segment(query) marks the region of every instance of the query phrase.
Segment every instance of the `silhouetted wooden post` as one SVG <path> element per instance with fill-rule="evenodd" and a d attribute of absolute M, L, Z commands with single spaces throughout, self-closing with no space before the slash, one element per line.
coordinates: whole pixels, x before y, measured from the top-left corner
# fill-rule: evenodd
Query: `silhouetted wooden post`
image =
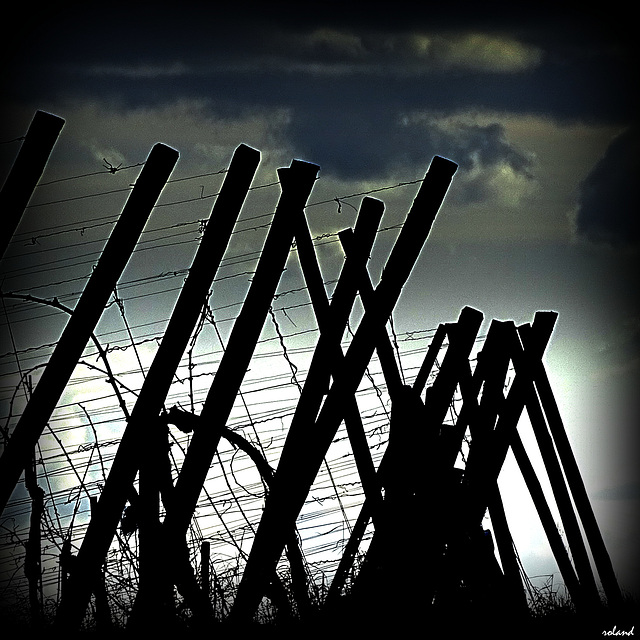
<path fill-rule="evenodd" d="M 97 628 L 102 632 L 107 632 L 112 630 L 111 610 L 110 609 L 105 581 L 104 570 L 104 565 L 102 565 L 98 574 L 93 584 L 93 590 L 95 598 L 95 616 Z M 92 515 L 96 511 L 98 500 L 97 496 L 91 496 L 90 501 Z"/>
<path fill-rule="evenodd" d="M 583 591 L 556 525 L 555 519 L 548 505 L 544 492 L 516 429 L 514 429 L 511 438 L 511 447 L 513 454 L 534 504 L 554 558 L 572 600 L 578 612 L 582 613 L 586 611 Z"/>
<path fill-rule="evenodd" d="M 343 550 L 342 556 L 332 580 L 324 603 L 325 609 L 331 612 L 337 603 L 342 593 L 348 574 L 352 570 L 354 561 L 372 515 L 372 510 L 368 504 L 366 497 L 355 523 L 352 528 L 351 534 Z"/>
<path fill-rule="evenodd" d="M 427 382 L 430 373 L 442 347 L 447 334 L 447 328 L 446 324 L 440 324 L 437 329 L 430 343 L 418 373 L 414 381 L 413 387 L 419 395 L 421 395 Z"/>
<path fill-rule="evenodd" d="M 479 330 L 483 320 L 483 313 L 470 307 L 464 307 L 457 321 L 447 325 L 449 344 L 436 378 L 426 392 L 424 405 L 422 429 L 424 433 L 425 443 L 419 482 L 415 489 L 421 505 L 428 505 L 430 520 L 439 524 L 434 526 L 422 526 L 421 552 L 414 563 L 414 570 L 424 577 L 420 594 L 414 593 L 414 613 L 420 602 L 430 603 L 438 587 L 441 562 L 447 540 L 447 530 L 454 508 L 451 502 L 450 472 L 452 461 L 441 451 L 444 440 L 438 438 L 441 431 L 446 429 L 445 420 L 450 407 L 453 402 L 456 389 L 460 384 Z"/>
<path fill-rule="evenodd" d="M 482 469 L 479 475 L 479 481 L 475 479 L 473 484 L 477 496 L 486 496 L 489 486 L 496 482 L 510 446 L 510 443 L 524 409 L 526 400 L 533 383 L 530 376 L 516 374 L 500 411 L 492 436 L 493 441 L 490 452 L 482 461 Z M 527 355 L 532 358 L 541 359 L 551 336 L 557 316 L 556 312 L 537 312 L 532 327 L 537 336 L 536 343 L 529 350 Z M 511 327 L 509 337 L 505 337 L 505 346 L 512 354 L 518 350 L 522 350 L 515 328 Z M 486 508 L 486 504 L 482 499 L 470 509 L 470 518 L 480 521 Z"/>
<path fill-rule="evenodd" d="M 351 569 L 369 521 L 373 516 L 376 510 L 365 492 L 365 499 L 355 523 L 332 581 L 326 599 L 326 607 L 330 610 L 337 602 L 342 592 L 347 577 Z M 446 325 L 440 324 L 433 338 L 413 387 L 417 394 L 420 395 L 446 336 Z M 376 475 L 385 467 L 385 450 Z M 376 478 L 376 484 L 380 487 L 380 481 Z"/>
<path fill-rule="evenodd" d="M 399 392 L 402 385 L 402 381 L 398 366 L 395 359 L 391 342 L 387 333 L 386 328 L 383 328 L 375 342 L 376 349 L 388 392 L 392 401 Z M 360 295 L 365 311 L 374 304 L 374 289 L 367 271 L 364 271 L 361 276 L 361 280 L 359 284 Z M 353 233 L 351 229 L 346 229 L 339 234 L 340 241 L 347 255 L 353 250 Z"/>
<path fill-rule="evenodd" d="M 303 217 L 298 222 L 296 233 L 296 245 L 301 266 L 320 332 L 330 332 L 329 325 L 336 320 L 335 308 L 330 305 L 315 254 L 312 241 L 306 221 Z M 345 410 L 345 423 L 363 488 L 372 505 L 381 505 L 380 486 L 376 479 L 375 467 L 371 457 L 355 396 L 348 401 Z M 318 353 L 329 358 L 331 370 L 342 366 L 343 354 L 337 335 L 342 333 L 347 316 L 343 314 L 342 319 L 337 319 L 342 329 L 335 329 L 334 340 L 328 347 L 331 351 L 324 353 L 324 342 L 319 347 Z M 383 205 L 377 200 L 370 198 L 364 198 L 358 216 L 359 221 L 364 217 L 368 218 L 372 232 L 376 230 L 383 212 Z M 345 274 L 350 278 L 355 277 L 350 286 L 349 301 L 343 305 L 345 310 L 351 307 L 357 286 L 368 280 L 365 263 L 350 269 L 345 266 L 340 278 Z M 316 406 L 329 387 L 329 379 L 326 383 L 315 382 L 312 377 L 310 385 L 316 395 Z M 346 238 L 352 238 L 353 232 L 350 228 L 338 233 L 343 245 Z M 356 253 L 356 260 L 362 260 L 366 257 L 362 252 L 367 250 L 368 243 L 373 244 L 375 235 L 372 234 L 361 252 L 360 257 Z M 374 506 L 374 518 L 377 511 Z M 376 221 L 375 226 L 370 223 Z"/>
<path fill-rule="evenodd" d="M 512 356 L 516 373 L 520 373 L 529 378 L 531 382 L 527 387 L 527 394 L 525 398 L 527 412 L 533 429 L 556 503 L 565 531 L 583 593 L 583 597 L 593 606 L 599 605 L 600 601 L 595 580 L 586 548 L 561 467 L 545 419 L 537 394 L 533 385 L 533 377 L 532 364 L 535 358 L 529 356 L 527 351 L 523 350 L 519 340 Z"/>
<path fill-rule="evenodd" d="M 491 446 L 485 449 L 486 455 L 481 459 L 476 455 L 476 464 L 467 470 L 468 477 L 465 485 L 467 492 L 461 504 L 461 513 L 470 526 L 480 522 L 490 501 L 491 491 L 495 486 L 509 448 L 511 447 L 537 511 L 559 568 L 573 601 L 582 612 L 584 601 L 582 590 L 561 539 L 537 477 L 521 442 L 517 427 L 532 385 L 532 379 L 520 367 L 502 404 L 492 436 Z M 557 317 L 555 312 L 537 312 L 532 328 L 536 339 L 528 348 L 528 358 L 541 360 Z M 511 355 L 522 349 L 514 324 L 506 323 L 509 333 L 504 339 L 505 347 Z"/>
<path fill-rule="evenodd" d="M 520 569 L 515 552 L 513 542 L 500 493 L 497 484 L 489 496 L 488 507 L 492 526 L 506 582 L 505 600 L 513 606 L 515 615 L 527 613 L 527 602 L 520 573 Z M 494 595 L 499 598 L 499 594 Z"/>
<path fill-rule="evenodd" d="M 170 541 L 184 538 L 221 436 L 221 430 L 226 424 L 253 353 L 291 248 L 295 230 L 295 217 L 304 215 L 303 210 L 316 179 L 319 166 L 294 159 L 289 168 L 279 170 L 282 193 L 254 276 L 242 308 L 235 322 L 224 353 L 204 403 L 200 416 L 202 426 L 194 432 L 176 483 L 174 508 L 167 512 L 163 527 Z"/>
<path fill-rule="evenodd" d="M 37 628 L 42 622 L 43 613 L 42 590 L 41 538 L 41 520 L 44 508 L 44 491 L 37 483 L 35 464 L 33 457 L 25 470 L 25 485 L 31 498 L 31 511 L 29 535 L 25 551 L 25 565 L 24 570 L 28 581 L 29 595 L 32 622 Z"/>
<path fill-rule="evenodd" d="M 355 393 L 374 350 L 376 337 L 386 324 L 423 246 L 457 167 L 455 163 L 435 156 L 389 258 L 376 291 L 373 308 L 365 313 L 344 358 L 344 366 L 336 371 L 333 382 L 313 428 L 306 424 L 292 436 L 293 422 L 282 452 L 276 475 L 276 486 L 267 501 L 230 617 L 234 620 L 245 620 L 253 615 L 265 590 L 268 578 L 274 571 L 283 549 L 287 532 L 291 530 L 333 438 L 344 416 L 344 406 Z"/>
<path fill-rule="evenodd" d="M 468 360 L 472 348 L 483 320 L 483 314 L 479 311 L 470 307 L 466 307 L 461 311 L 458 321 L 454 324 L 447 325 L 447 332 L 449 336 L 449 344 L 439 371 L 433 383 L 427 390 L 425 396 L 425 405 L 428 414 L 429 426 L 439 429 L 445 420 L 447 412 L 451 404 L 456 388 L 461 380 L 461 373 Z"/>
<path fill-rule="evenodd" d="M 65 598 L 69 576 L 71 570 L 71 566 L 74 559 L 71 552 L 71 535 L 69 533 L 67 538 L 63 540 L 59 557 L 59 561 L 61 578 L 61 587 L 60 592 L 61 598 Z"/>
<path fill-rule="evenodd" d="M 495 422 L 505 400 L 503 391 L 510 360 L 509 339 L 513 334 L 514 326 L 512 322 L 502 322 L 494 320 L 491 324 L 484 345 L 477 358 L 477 365 L 472 375 L 467 364 L 466 375 L 462 376 L 465 381 L 461 386 L 463 405 L 459 415 L 459 423 L 463 430 L 469 425 L 471 438 L 471 447 L 466 460 L 466 473 L 473 477 L 474 463 L 478 458 L 482 459 L 490 449 Z M 497 482 L 493 487 L 488 488 L 488 508 L 508 590 L 505 597 L 511 604 L 522 612 L 526 611 L 527 605 L 514 548 Z M 482 397 L 479 404 L 476 399 L 482 385 Z"/>
<path fill-rule="evenodd" d="M 530 362 L 531 371 L 538 394 L 574 502 L 585 532 L 608 604 L 614 610 L 622 605 L 622 595 L 613 568 L 611 560 L 598 525 L 577 464 L 546 372 L 540 361 Z M 532 335 L 529 326 L 520 327 L 520 336 L 526 351 L 531 348 Z"/>
<path fill-rule="evenodd" d="M 146 437 L 161 438 L 162 432 L 157 420 L 179 364 L 202 309 L 212 281 L 227 248 L 231 234 L 248 192 L 260 159 L 260 152 L 241 144 L 235 152 L 220 192 L 213 206 L 210 218 L 166 329 L 165 334 L 145 379 L 114 459 L 96 510 L 91 520 L 78 554 L 79 568 L 69 581 L 68 598 L 63 598 L 56 623 L 61 627 L 78 628 L 89 600 L 91 580 L 98 570 L 109 548 L 145 451 Z M 154 569 L 151 539 L 149 548 L 152 562 L 149 575 L 151 584 L 153 572 L 166 570 L 159 562 Z M 150 491 L 155 492 L 157 488 L 152 471 Z M 166 585 L 166 577 L 161 575 L 157 585 Z"/>
<path fill-rule="evenodd" d="M 210 595 L 210 545 L 209 541 L 203 541 L 201 544 L 201 587 L 204 596 L 208 602 Z"/>
<path fill-rule="evenodd" d="M 156 144 L 152 150 L 97 264 L 88 281 L 83 292 L 21 417 L 0 460 L 0 512 L 2 512 L 44 429 L 88 341 L 129 258 L 156 201 L 178 159 L 178 152 L 162 144 Z"/>
<path fill-rule="evenodd" d="M 340 341 L 345 330 L 366 265 L 384 209 L 381 201 L 366 197 L 362 202 L 356 223 L 354 250 L 346 259 L 328 309 L 320 317 L 320 336 L 314 352 L 305 383 L 289 432 L 287 440 L 294 437 L 296 432 L 294 424 L 315 420 L 323 398 L 329 386 L 329 378 L 340 365 L 341 355 Z"/>
<path fill-rule="evenodd" d="M 448 323 L 439 325 L 433 338 L 413 387 L 414 396 L 420 396 L 449 330 L 454 347 L 446 352 L 443 364 L 446 374 L 447 370 L 454 380 L 459 380 L 462 387 L 463 405 L 456 427 L 451 427 L 445 435 L 441 434 L 438 452 L 431 455 L 438 459 L 439 468 L 444 469 L 453 466 L 467 422 L 471 417 L 473 407 L 477 408 L 477 397 L 483 381 L 481 366 L 476 367 L 470 387 L 464 384 L 464 370 L 461 366 L 462 360 L 471 348 L 482 318 L 475 310 L 468 309 L 459 319 L 466 318 L 470 323 L 466 330 L 459 332 L 451 330 L 452 325 Z M 331 584 L 327 598 L 327 606 L 332 607 L 339 597 L 371 516 L 371 502 L 366 498 Z M 387 474 L 389 459 L 387 448 L 378 468 L 378 476 Z M 485 346 L 490 348 L 497 336 L 494 337 L 495 330 L 490 329 Z M 452 395 L 456 386 L 450 383 L 446 386 Z M 462 338 L 464 342 L 460 347 L 454 344 Z M 368 557 L 366 564 L 370 565 L 376 562 Z M 358 580 L 357 585 L 366 582 L 366 575 L 363 580 Z M 420 467 L 426 469 L 430 466 L 426 462 Z M 377 526 L 374 539 L 378 532 Z"/>
<path fill-rule="evenodd" d="M 470 429 L 471 443 L 465 466 L 466 484 L 475 481 L 476 469 L 482 474 L 484 462 L 491 454 L 494 427 L 505 400 L 503 391 L 511 355 L 509 347 L 515 331 L 514 322 L 502 322 L 494 320 L 491 324 L 483 347 L 478 356 L 478 362 L 473 375 L 471 375 L 468 363 L 465 367 L 461 388 L 463 404 L 460 414 L 460 422 Z M 482 385 L 482 397 L 478 403 L 477 399 Z M 493 489 L 482 485 L 484 490 L 493 491 Z"/>
<path fill-rule="evenodd" d="M 0 192 L 0 210 L 2 217 L 0 239 L 0 259 L 3 255 L 19 223 L 25 209 L 42 174 L 52 150 L 65 123 L 64 119 L 49 113 L 38 110 L 35 114 L 19 152 Z"/>

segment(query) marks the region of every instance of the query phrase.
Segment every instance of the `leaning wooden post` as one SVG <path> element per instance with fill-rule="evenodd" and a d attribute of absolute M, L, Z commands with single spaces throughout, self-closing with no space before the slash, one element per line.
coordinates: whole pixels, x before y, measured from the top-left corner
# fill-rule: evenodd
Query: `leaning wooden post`
<path fill-rule="evenodd" d="M 329 331 L 328 326 L 335 321 L 331 309 L 313 247 L 312 241 L 306 221 L 303 217 L 298 223 L 296 234 L 296 244 L 299 258 L 320 332 Z M 356 399 L 354 397 L 348 401 L 345 411 L 345 422 L 352 449 L 365 494 L 373 507 L 374 519 L 382 500 L 381 488 L 376 478 L 375 468 L 370 453 Z M 383 209 L 374 204 L 379 201 L 366 197 L 362 203 L 359 216 L 376 216 L 379 222 Z M 342 365 L 343 353 L 338 340 L 328 347 L 333 350 L 325 355 L 331 359 L 331 369 L 338 368 Z M 353 229 L 345 229 L 338 234 L 344 247 L 346 239 L 353 239 Z M 366 270 L 362 264 L 359 269 L 360 273 L 360 289 L 363 281 L 368 281 Z M 313 391 L 325 393 L 325 389 L 321 384 Z M 357 279 L 351 288 L 354 296 Z M 372 244 L 375 236 L 371 235 L 370 240 Z M 330 381 L 326 379 L 326 391 Z M 345 272 L 349 270 L 345 264 Z"/>
<path fill-rule="evenodd" d="M 502 322 L 494 320 L 491 324 L 483 348 L 478 355 L 478 363 L 472 377 L 467 362 L 465 380 L 462 386 L 463 406 L 460 413 L 461 422 L 470 429 L 471 445 L 465 466 L 465 478 L 470 483 L 475 477 L 477 468 L 481 474 L 486 459 L 492 455 L 493 429 L 504 402 L 503 390 L 511 355 L 509 347 L 515 328 L 514 322 Z M 481 398 L 478 403 L 477 398 L 481 385 L 483 385 Z M 493 489 L 483 484 L 483 491 L 492 491 Z"/>
<path fill-rule="evenodd" d="M 486 503 L 482 500 L 487 494 L 488 488 L 497 480 L 510 446 L 512 436 L 516 430 L 525 405 L 527 395 L 533 383 L 530 377 L 516 374 L 507 394 L 505 401 L 502 405 L 493 433 L 491 450 L 482 461 L 482 470 L 480 474 L 481 484 L 474 489 L 475 496 L 471 500 L 477 502 L 469 508 L 471 519 L 480 521 L 486 509 Z M 532 327 L 538 336 L 535 348 L 530 349 L 529 356 L 541 359 L 551 335 L 557 315 L 555 312 L 536 313 L 535 321 Z M 509 348 L 511 352 L 521 348 L 515 329 L 511 327 L 509 341 Z M 474 480 L 474 484 L 478 485 L 478 481 Z"/>
<path fill-rule="evenodd" d="M 426 451 L 426 459 L 417 492 L 423 504 L 429 504 L 430 516 L 434 522 L 443 523 L 439 526 L 424 527 L 424 532 L 421 543 L 424 550 L 420 557 L 419 569 L 425 576 L 423 591 L 425 601 L 430 602 L 438 587 L 441 559 L 447 541 L 446 526 L 454 510 L 447 495 L 450 489 L 449 482 L 445 478 L 449 473 L 455 459 L 451 460 L 441 449 L 452 428 L 445 425 L 445 420 L 471 352 L 483 320 L 483 313 L 470 307 L 464 307 L 461 312 L 457 322 L 448 325 L 449 344 L 438 373 L 432 385 L 427 388 L 425 396 L 425 422 L 422 428 L 426 431 L 426 436 L 435 439 L 440 432 L 440 448 L 432 447 Z M 454 433 L 462 438 L 464 433 Z"/>
<path fill-rule="evenodd" d="M 564 427 L 562 418 L 559 410 L 546 372 L 540 361 L 531 362 L 531 370 L 542 407 L 570 489 L 572 497 L 583 526 L 603 588 L 609 606 L 615 609 L 622 605 L 622 596 L 609 555 L 600 530 L 579 469 Z M 529 349 L 532 338 L 530 330 L 526 325 L 519 329 L 525 349 Z"/>
<path fill-rule="evenodd" d="M 162 144 L 156 144 L 152 150 L 139 176 L 119 219 L 89 280 L 18 423 L 0 460 L 0 513 L 3 511 L 20 476 L 71 376 L 120 276 L 126 265 L 145 224 L 178 158 L 178 152 Z"/>
<path fill-rule="evenodd" d="M 376 337 L 384 327 L 425 242 L 457 167 L 455 163 L 435 156 L 389 258 L 376 291 L 373 309 L 365 313 L 344 358 L 344 366 L 335 373 L 333 382 L 313 428 L 307 424 L 296 434 L 290 447 L 285 443 L 276 475 L 276 486 L 267 501 L 230 617 L 235 620 L 245 620 L 253 615 L 260 601 L 269 577 L 274 571 L 283 549 L 287 533 L 293 526 L 326 453 L 344 415 L 344 406 L 355 393 L 374 350 Z M 291 427 L 287 441 L 292 433 Z"/>
<path fill-rule="evenodd" d="M 2 233 L 0 233 L 0 259 L 3 256 L 46 165 L 52 150 L 65 123 L 64 119 L 49 113 L 38 110 L 35 114 L 12 168 L 0 192 L 0 205 Z"/>
<path fill-rule="evenodd" d="M 465 383 L 460 386 L 464 403 L 458 419 L 463 429 L 469 425 L 472 445 L 467 457 L 466 469 L 472 476 L 475 459 L 483 457 L 491 446 L 491 438 L 496 419 L 504 402 L 503 390 L 510 360 L 510 352 L 506 347 L 514 326 L 512 322 L 507 323 L 494 320 L 491 324 L 484 345 L 477 358 L 478 362 L 472 375 L 467 363 L 464 379 Z M 524 593 L 518 564 L 497 481 L 488 491 L 488 507 L 494 534 L 508 590 L 506 597 L 511 604 L 526 612 L 526 598 Z M 477 402 L 478 393 L 484 382 L 481 403 Z"/>
<path fill-rule="evenodd" d="M 385 381 L 387 386 L 387 390 L 392 401 L 400 391 L 402 384 L 402 379 L 393 352 L 393 348 L 387 332 L 384 327 L 375 342 L 378 356 Z M 359 284 L 360 295 L 365 310 L 373 305 L 374 291 L 368 272 L 365 271 L 361 276 L 361 280 Z M 346 229 L 339 234 L 339 237 L 342 245 L 347 254 L 353 250 L 352 244 L 353 242 L 353 233 L 351 229 Z"/>
<path fill-rule="evenodd" d="M 342 592 L 348 574 L 351 569 L 369 521 L 373 518 L 376 510 L 365 492 L 365 499 L 349 539 L 343 550 L 343 554 L 330 586 L 325 605 L 329 609 L 335 605 Z M 417 395 L 420 395 L 446 335 L 446 326 L 441 324 L 438 328 L 426 355 L 419 373 L 414 383 L 413 388 Z M 384 468 L 385 464 L 384 454 L 377 473 Z M 381 482 L 377 478 L 376 483 L 379 487 Z"/>
<path fill-rule="evenodd" d="M 511 447 L 516 461 L 531 497 L 558 568 L 573 602 L 580 613 L 586 611 L 584 604 L 583 590 L 580 584 L 562 539 L 558 531 L 554 517 L 550 509 L 534 468 L 530 461 L 518 432 L 515 428 L 511 437 Z"/>
<path fill-rule="evenodd" d="M 530 379 L 525 400 L 527 411 L 550 483 L 551 487 L 564 528 L 583 592 L 583 596 L 587 602 L 594 606 L 601 604 L 589 559 L 578 521 L 558 458 L 545 419 L 538 397 L 533 384 L 533 376 L 532 365 L 535 357 L 528 355 L 528 350 L 523 350 L 518 339 L 512 355 L 516 374 L 520 373 Z"/>
<path fill-rule="evenodd" d="M 304 215 L 303 210 L 316 179 L 319 166 L 294 159 L 289 168 L 279 170 L 282 192 L 257 268 L 241 310 L 235 322 L 224 353 L 204 403 L 200 416 L 201 427 L 194 432 L 176 483 L 174 507 L 166 514 L 163 526 L 169 541 L 178 540 L 186 533 L 220 439 L 223 428 L 226 424 L 253 353 L 291 248 L 295 228 L 293 222 L 296 216 Z"/>
<path fill-rule="evenodd" d="M 481 521 L 489 503 L 492 489 L 496 486 L 499 474 L 510 446 L 532 498 L 556 561 L 574 602 L 582 609 L 583 603 L 582 590 L 561 539 L 537 477 L 519 437 L 517 427 L 526 403 L 527 395 L 533 381 L 521 370 L 515 377 L 499 412 L 498 419 L 491 438 L 491 446 L 486 449 L 486 455 L 481 459 L 476 456 L 476 464 L 467 471 L 466 493 L 463 497 L 462 512 L 470 527 Z M 538 313 L 532 328 L 536 335 L 535 345 L 530 348 L 529 357 L 541 359 L 550 337 L 557 315 L 552 312 Z M 510 335 L 504 338 L 510 353 L 521 349 L 514 325 L 509 322 Z"/>
<path fill-rule="evenodd" d="M 427 381 L 430 373 L 442 347 L 447 334 L 447 328 L 446 324 L 440 324 L 437 329 L 428 348 L 420 368 L 412 386 L 417 393 L 421 396 Z"/>
<path fill-rule="evenodd" d="M 513 541 L 509 528 L 504 507 L 497 484 L 489 496 L 488 507 L 495 538 L 505 578 L 507 583 L 506 587 L 508 591 L 505 595 L 506 600 L 518 610 L 524 613 L 527 611 L 527 603 Z"/>
<path fill-rule="evenodd" d="M 176 303 L 163 338 L 142 386 L 114 459 L 97 507 L 90 522 L 78 554 L 78 569 L 70 578 L 66 597 L 62 599 L 56 622 L 62 628 L 78 628 L 89 601 L 91 583 L 107 553 L 140 465 L 141 454 L 146 436 L 160 437 L 161 429 L 157 420 L 179 364 L 206 299 L 212 281 L 227 248 L 231 234 L 245 200 L 260 159 L 260 152 L 245 145 L 240 145 L 235 152 L 220 192 L 213 206 L 211 215 L 190 270 Z"/>

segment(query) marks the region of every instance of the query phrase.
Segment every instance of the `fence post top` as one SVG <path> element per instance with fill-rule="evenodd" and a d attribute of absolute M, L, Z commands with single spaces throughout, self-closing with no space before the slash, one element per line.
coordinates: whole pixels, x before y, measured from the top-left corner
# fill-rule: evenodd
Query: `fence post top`
<path fill-rule="evenodd" d="M 155 155 L 166 155 L 167 159 L 172 158 L 178 158 L 180 154 L 177 150 L 169 146 L 164 143 L 159 142 L 153 145 L 151 152 Z"/>
<path fill-rule="evenodd" d="M 234 157 L 236 154 L 240 155 L 245 155 L 249 157 L 253 156 L 260 157 L 261 153 L 259 150 L 244 143 L 242 143 L 235 148 Z"/>
<path fill-rule="evenodd" d="M 459 165 L 452 161 L 441 156 L 433 156 L 433 158 L 429 167 L 428 173 L 436 172 L 443 175 L 447 175 L 448 177 L 452 177 L 457 170 Z"/>
<path fill-rule="evenodd" d="M 290 167 L 286 168 L 280 168 L 276 171 L 282 187 L 290 185 L 292 180 L 301 179 L 308 179 L 315 180 L 320 168 L 318 165 L 305 161 L 294 159 L 291 163 Z"/>

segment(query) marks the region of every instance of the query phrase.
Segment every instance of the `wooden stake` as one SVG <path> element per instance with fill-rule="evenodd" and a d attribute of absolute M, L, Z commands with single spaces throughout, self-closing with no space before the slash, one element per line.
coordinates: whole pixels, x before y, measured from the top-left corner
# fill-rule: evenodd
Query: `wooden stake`
<path fill-rule="evenodd" d="M 248 367 L 287 259 L 294 236 L 294 218 L 303 215 L 303 209 L 316 179 L 319 167 L 310 163 L 294 160 L 290 168 L 279 170 L 282 192 L 255 274 L 241 310 L 236 320 L 224 353 L 204 403 L 201 413 L 202 428 L 194 432 L 177 481 L 175 491 L 175 508 L 167 513 L 163 527 L 170 540 L 180 538 L 185 535 L 221 436 L 221 428 L 225 426 L 244 376 Z"/>
<path fill-rule="evenodd" d="M 152 150 L 131 194 L 99 260 L 82 294 L 22 415 L 0 460 L 0 513 L 2 512 L 44 429 L 59 400 L 88 341 L 129 258 L 156 201 L 178 159 L 178 152 L 164 145 L 158 144 Z"/>
<path fill-rule="evenodd" d="M 355 397 L 348 401 L 345 411 L 345 422 L 352 449 L 365 494 L 372 505 L 373 517 L 376 518 L 382 501 L 381 488 L 376 478 L 376 473 L 369 449 Z M 318 325 L 322 333 L 330 320 L 330 306 L 325 289 L 306 220 L 301 219 L 296 234 L 296 244 L 301 265 Z M 331 365 L 334 369 L 342 366 L 344 356 L 340 346 L 337 342 L 334 347 L 335 352 L 331 357 Z M 340 232 L 339 236 L 344 245 L 345 238 L 352 238 L 353 232 L 350 228 Z M 362 279 L 360 286 L 362 290 L 362 283 L 369 279 L 365 268 L 360 275 Z M 369 209 L 366 198 L 362 204 L 362 212 Z"/>
<path fill-rule="evenodd" d="M 205 597 L 209 600 L 210 592 L 210 543 L 206 541 L 201 542 L 201 588 Z"/>
<path fill-rule="evenodd" d="M 530 379 L 525 398 L 527 412 L 531 423 L 563 525 L 581 586 L 583 591 L 582 595 L 589 605 L 595 607 L 601 604 L 586 548 L 565 480 L 543 412 L 533 384 L 533 362 L 540 359 L 529 355 L 529 350 L 523 350 L 518 340 L 512 356 L 517 376 L 519 374 Z M 529 346 L 535 346 L 531 340 Z"/>
<path fill-rule="evenodd" d="M 64 119 L 49 113 L 38 110 L 35 114 L 12 168 L 0 192 L 0 212 L 2 212 L 2 233 L 0 233 L 0 259 L 3 256 L 37 184 L 40 179 L 52 150 L 65 123 Z"/>
<path fill-rule="evenodd" d="M 285 443 L 276 475 L 277 484 L 266 504 L 230 618 L 237 621 L 245 621 L 253 615 L 264 592 L 267 576 L 272 575 L 282 552 L 287 531 L 291 529 L 333 438 L 344 416 L 344 406 L 355 393 L 375 348 L 375 340 L 385 325 L 422 248 L 457 167 L 455 163 L 436 157 L 433 161 L 389 258 L 376 292 L 374 308 L 365 312 L 344 359 L 344 366 L 337 372 L 314 427 L 298 431 L 291 440 L 292 427 L 286 440 L 292 442 L 290 447 Z"/>
<path fill-rule="evenodd" d="M 579 469 L 564 427 L 561 415 L 545 370 L 540 361 L 531 363 L 532 375 L 551 434 L 578 513 L 585 532 L 608 604 L 614 611 L 623 605 L 621 593 L 610 558 L 599 527 Z M 531 340 L 534 338 L 527 327 L 521 327 L 520 336 L 526 349 L 531 348 Z"/>
<path fill-rule="evenodd" d="M 145 438 L 160 438 L 162 433 L 157 420 L 172 382 L 176 370 L 204 304 L 212 281 L 226 250 L 233 228 L 241 210 L 259 162 L 260 152 L 241 144 L 235 152 L 220 192 L 212 209 L 211 215 L 190 270 L 176 303 L 162 341 L 146 377 L 117 451 L 106 482 L 78 554 L 78 571 L 70 578 L 67 599 L 63 597 L 56 621 L 63 628 L 78 628 L 90 597 L 88 586 L 107 553 L 125 506 L 145 449 Z M 151 468 L 151 494 L 158 490 Z M 158 570 L 163 571 L 162 566 L 158 562 Z"/>

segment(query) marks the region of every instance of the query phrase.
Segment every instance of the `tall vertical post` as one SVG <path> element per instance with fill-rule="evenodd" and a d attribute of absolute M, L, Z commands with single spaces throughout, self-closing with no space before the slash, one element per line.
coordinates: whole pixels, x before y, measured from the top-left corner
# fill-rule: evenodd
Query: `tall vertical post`
<path fill-rule="evenodd" d="M 112 625 L 111 614 L 105 580 L 104 569 L 106 568 L 103 566 L 93 586 L 93 590 L 95 598 L 95 616 L 97 628 L 104 632 L 112 631 Z M 90 496 L 91 513 L 94 514 L 97 507 L 98 500 L 97 496 Z"/>
<path fill-rule="evenodd" d="M 157 144 L 153 148 L 138 178 L 119 219 L 89 280 L 18 423 L 0 460 L 0 513 L 3 511 L 20 476 L 71 376 L 120 276 L 126 265 L 153 207 L 178 159 L 178 152 L 165 145 Z"/>
<path fill-rule="evenodd" d="M 94 514 L 90 522 L 78 554 L 78 568 L 70 578 L 66 598 L 63 597 L 57 620 L 60 627 L 78 628 L 90 597 L 90 586 L 108 550 L 126 503 L 129 490 L 134 481 L 139 468 L 145 437 L 150 436 L 154 441 L 163 435 L 157 418 L 163 406 L 177 367 L 183 355 L 204 303 L 212 281 L 227 248 L 231 234 L 258 166 L 261 153 L 245 145 L 240 145 L 235 152 L 221 190 L 215 202 L 201 242 L 170 319 L 163 339 L 150 367 L 131 414 Z M 150 492 L 156 491 L 155 483 L 151 479 Z M 152 563 L 150 571 L 156 570 Z M 157 565 L 158 572 L 164 570 Z"/>
<path fill-rule="evenodd" d="M 34 626 L 38 627 L 42 622 L 43 611 L 42 592 L 41 528 L 41 520 L 44 508 L 44 491 L 37 483 L 35 464 L 33 456 L 25 471 L 25 484 L 31 498 L 31 511 L 29 535 L 25 552 L 25 574 L 27 578 L 29 587 L 29 597 L 31 612 L 31 616 Z"/>
<path fill-rule="evenodd" d="M 52 150 L 65 123 L 64 119 L 49 113 L 38 110 L 35 114 L 12 168 L 0 192 L 0 211 L 2 216 L 0 238 L 0 259 L 3 256 L 46 165 Z"/>
<path fill-rule="evenodd" d="M 204 597 L 209 601 L 210 593 L 210 545 L 209 541 L 203 541 L 201 544 L 201 587 Z"/>

